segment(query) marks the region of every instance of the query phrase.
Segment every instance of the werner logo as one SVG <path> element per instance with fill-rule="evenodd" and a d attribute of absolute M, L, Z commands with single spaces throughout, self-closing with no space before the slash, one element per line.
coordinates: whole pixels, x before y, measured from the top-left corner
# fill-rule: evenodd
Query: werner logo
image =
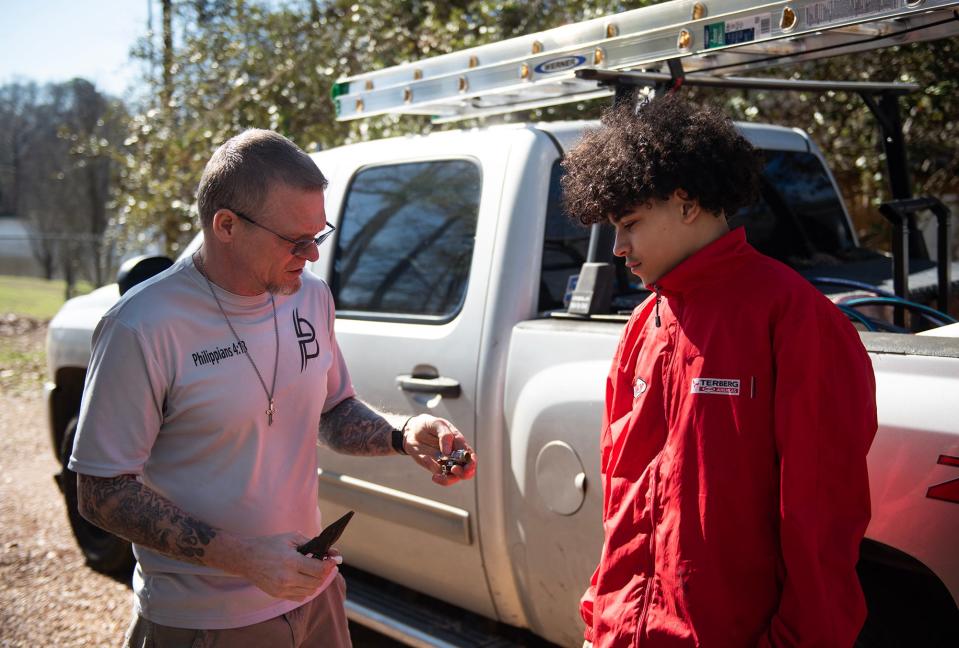
<path fill-rule="evenodd" d="M 556 58 L 545 61 L 541 63 L 534 68 L 535 72 L 541 74 L 555 73 L 571 69 L 582 65 L 587 61 L 584 56 L 575 55 Z"/>
<path fill-rule="evenodd" d="M 740 395 L 740 379 L 693 378 L 690 393 L 696 394 Z"/>
<path fill-rule="evenodd" d="M 307 320 L 298 315 L 298 310 L 294 308 L 293 317 L 294 329 L 298 340 L 301 359 L 301 373 L 305 370 L 309 359 L 316 358 L 319 354 L 319 347 L 315 335 L 315 330 L 312 324 Z"/>

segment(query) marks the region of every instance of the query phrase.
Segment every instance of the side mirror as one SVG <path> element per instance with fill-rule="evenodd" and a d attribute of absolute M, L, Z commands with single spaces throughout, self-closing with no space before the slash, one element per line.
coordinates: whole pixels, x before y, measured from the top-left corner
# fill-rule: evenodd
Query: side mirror
<path fill-rule="evenodd" d="M 173 261 L 169 258 L 164 256 L 138 256 L 128 260 L 121 265 L 117 275 L 117 282 L 121 296 L 131 288 L 137 284 L 160 273 L 173 265 Z"/>

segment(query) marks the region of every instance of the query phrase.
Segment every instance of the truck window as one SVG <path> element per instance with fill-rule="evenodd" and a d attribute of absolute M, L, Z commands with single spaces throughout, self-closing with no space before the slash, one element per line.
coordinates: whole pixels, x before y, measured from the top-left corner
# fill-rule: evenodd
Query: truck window
<path fill-rule="evenodd" d="M 811 153 L 804 152 L 764 150 L 765 165 L 762 177 L 761 197 L 758 202 L 739 211 L 730 221 L 730 226 L 745 225 L 748 241 L 762 253 L 782 261 L 797 269 L 842 261 L 854 254 L 855 242 L 840 199 L 820 159 Z"/>
<path fill-rule="evenodd" d="M 561 179 L 565 172 L 561 165 L 561 160 L 557 160 L 552 167 L 547 205 L 543 252 L 540 275 L 539 312 L 564 311 L 568 305 L 569 294 L 574 287 L 583 263 L 587 258 L 591 229 L 571 220 L 563 209 Z M 626 270 L 623 259 L 613 256 L 611 241 L 609 248 L 602 251 L 600 260 L 611 263 L 616 273 L 611 306 L 611 313 L 628 313 L 649 294 L 638 279 Z"/>
<path fill-rule="evenodd" d="M 538 311 L 542 312 L 566 308 L 564 298 L 570 277 L 578 274 L 583 263 L 586 259 L 590 234 L 590 230 L 571 220 L 562 209 L 560 180 L 564 172 L 561 165 L 561 160 L 557 160 L 552 166 L 547 205 L 545 232 L 542 260 Z"/>
<path fill-rule="evenodd" d="M 339 317 L 410 319 L 438 323 L 450 320 L 459 312 L 465 296 L 476 228 L 481 184 L 480 170 L 475 162 L 467 160 L 444 160 L 366 167 L 355 175 L 348 190 L 341 217 L 331 285 Z"/>
<path fill-rule="evenodd" d="M 730 219 L 730 227 L 744 225 L 748 241 L 761 252 L 799 269 L 822 265 L 831 265 L 863 258 L 863 253 L 857 247 L 840 199 L 821 160 L 812 153 L 766 149 L 760 200 L 756 203 L 742 209 Z M 578 276 L 581 264 L 586 260 L 590 230 L 572 222 L 562 210 L 560 181 L 564 172 L 558 160 L 552 168 L 547 208 L 539 302 L 539 312 L 565 309 L 564 297 L 570 276 Z M 612 263 L 617 274 L 611 310 L 615 313 L 628 313 L 649 295 L 638 279 L 626 272 L 621 259 L 614 258 L 611 250 L 604 250 L 600 259 Z"/>

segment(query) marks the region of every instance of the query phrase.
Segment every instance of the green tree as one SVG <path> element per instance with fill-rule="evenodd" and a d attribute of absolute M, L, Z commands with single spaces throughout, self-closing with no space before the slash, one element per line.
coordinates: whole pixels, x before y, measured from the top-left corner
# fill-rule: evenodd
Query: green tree
<path fill-rule="evenodd" d="M 131 150 L 124 172 L 121 217 L 126 225 L 157 230 L 171 255 L 177 253 L 193 234 L 196 225 L 192 210 L 195 187 L 206 161 L 217 146 L 236 133 L 251 127 L 271 128 L 285 134 L 309 150 L 334 145 L 347 129 L 334 123 L 329 94 L 334 69 L 329 65 L 336 44 L 329 39 L 323 16 L 297 5 L 297 10 L 287 7 L 275 9 L 242 0 L 235 2 L 173 2 L 174 48 L 168 70 L 170 86 L 159 75 L 146 79 L 153 95 L 133 118 L 127 143 Z M 134 54 L 149 61 L 154 51 L 146 42 Z"/>
<path fill-rule="evenodd" d="M 899 98 L 913 194 L 941 196 L 959 193 L 959 39 L 951 38 L 826 59 L 766 72 L 768 76 L 865 81 L 910 82 L 919 85 L 919 91 Z M 751 91 L 724 94 L 720 96 L 729 112 L 740 119 L 775 123 L 802 128 L 819 144 L 830 163 L 861 235 L 869 246 L 888 248 L 889 228 L 878 214 L 878 205 L 891 198 L 878 122 L 860 97 L 850 93 L 778 93 Z"/>
<path fill-rule="evenodd" d="M 453 127 L 432 125 L 427 118 L 386 116 L 344 123 L 336 122 L 330 92 L 335 79 L 643 6 L 653 3 L 569 0 L 451 0 L 442 3 L 419 0 L 328 0 L 301 0 L 280 4 L 241 0 L 163 0 L 170 13 L 171 34 L 160 55 L 148 37 L 134 54 L 150 64 L 145 86 L 150 90 L 141 109 L 133 116 L 124 154 L 120 222 L 158 234 L 172 255 L 179 251 L 196 229 L 192 196 L 203 166 L 216 146 L 246 127 L 274 128 L 310 151 L 355 141 Z M 811 78 L 916 80 L 923 90 L 903 101 L 910 158 L 917 193 L 955 191 L 957 155 L 956 39 L 783 68 L 762 74 Z M 831 160 L 863 230 L 882 230 L 867 218 L 885 195 L 875 125 L 858 97 L 798 95 L 745 92 L 688 91 L 692 100 L 722 103 L 737 118 L 799 126 L 808 129 Z M 590 118 L 598 116 L 608 100 L 552 108 L 500 119 Z"/>
<path fill-rule="evenodd" d="M 353 141 L 431 129 L 427 120 L 387 117 L 361 122 L 337 123 L 329 93 L 336 78 L 538 30 L 635 6 L 641 3 L 583 3 L 542 0 L 538 2 L 482 2 L 457 0 L 445 3 L 414 1 L 356 3 L 340 0 L 324 3 L 304 1 L 277 6 L 244 0 L 210 2 L 172 1 L 173 52 L 164 47 L 161 55 L 147 38 L 133 54 L 166 74 L 151 72 L 145 82 L 150 91 L 141 110 L 132 117 L 123 177 L 120 222 L 131 227 L 157 231 L 171 254 L 176 254 L 195 232 L 196 224 L 191 209 L 195 187 L 204 165 L 215 147 L 244 128 L 261 127 L 278 130 L 308 150 L 318 150 Z M 170 56 L 170 65 L 160 65 L 163 55 Z"/>

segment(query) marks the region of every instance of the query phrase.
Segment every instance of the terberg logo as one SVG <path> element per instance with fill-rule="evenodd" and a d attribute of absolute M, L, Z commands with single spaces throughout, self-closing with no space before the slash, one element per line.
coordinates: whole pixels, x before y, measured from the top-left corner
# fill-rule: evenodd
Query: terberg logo
<path fill-rule="evenodd" d="M 315 330 L 311 323 L 298 315 L 298 310 L 294 308 L 293 315 L 293 319 L 295 332 L 298 339 L 301 359 L 301 373 L 305 370 L 309 359 L 316 358 L 319 354 L 319 346 L 316 340 L 315 334 Z"/>
<path fill-rule="evenodd" d="M 587 61 L 584 56 L 575 55 L 551 59 L 541 63 L 534 68 L 535 72 L 540 74 L 555 73 L 571 69 L 582 65 Z"/>
<path fill-rule="evenodd" d="M 699 394 L 740 395 L 740 379 L 695 378 L 692 381 L 690 393 Z"/>

